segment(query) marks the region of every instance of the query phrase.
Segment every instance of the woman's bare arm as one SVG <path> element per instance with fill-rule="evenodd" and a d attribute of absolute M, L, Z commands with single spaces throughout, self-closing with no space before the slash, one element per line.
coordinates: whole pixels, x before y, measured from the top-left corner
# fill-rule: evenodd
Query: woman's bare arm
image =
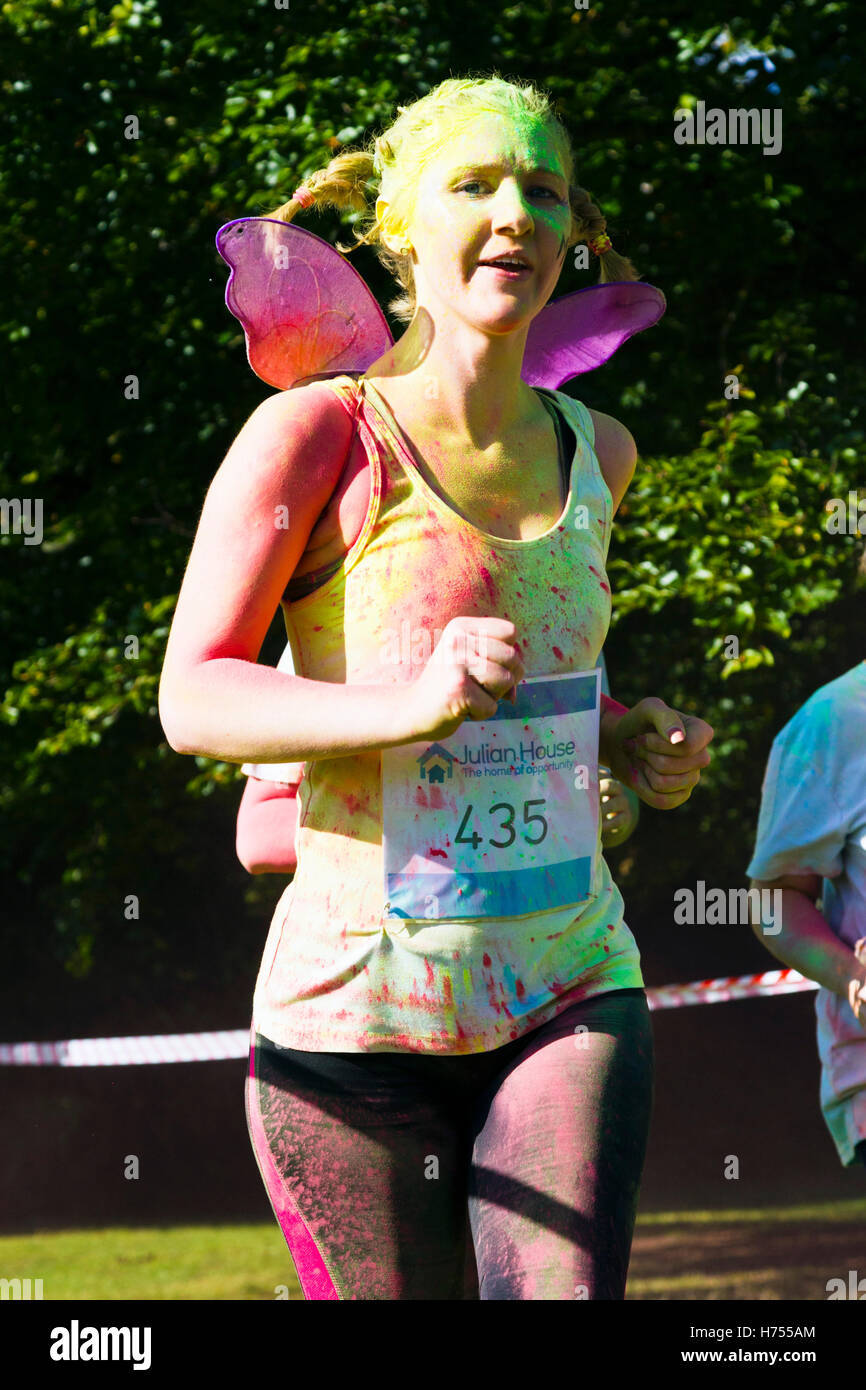
<path fill-rule="evenodd" d="M 297 868 L 296 836 L 299 810 L 298 797 L 298 786 L 265 781 L 249 775 L 239 808 L 236 832 L 236 853 L 243 866 L 252 874 L 274 873 L 291 874 Z"/>
<path fill-rule="evenodd" d="M 319 382 L 269 397 L 259 405 L 238 434 L 208 490 L 171 626 L 159 689 L 159 714 L 168 742 L 175 751 L 233 762 L 269 763 L 344 756 L 412 741 L 414 734 L 408 723 L 406 692 L 399 684 L 347 685 L 313 680 L 256 664 L 263 640 L 316 522 L 335 489 L 350 446 L 352 420 L 329 385 Z"/>
<path fill-rule="evenodd" d="M 866 968 L 857 959 L 852 949 L 835 935 L 815 903 L 821 889 L 821 878 L 813 874 L 789 874 L 773 880 L 751 879 L 750 888 L 781 890 L 782 921 L 774 920 L 769 931 L 764 931 L 765 924 L 760 913 L 752 907 L 752 930 L 770 953 L 778 960 L 840 996 L 846 999 L 850 980 L 857 977 L 862 985 L 866 983 Z"/>

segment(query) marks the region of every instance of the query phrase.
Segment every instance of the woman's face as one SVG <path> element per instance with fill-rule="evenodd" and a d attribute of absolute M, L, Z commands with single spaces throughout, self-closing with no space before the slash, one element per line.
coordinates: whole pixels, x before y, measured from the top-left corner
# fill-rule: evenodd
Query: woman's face
<path fill-rule="evenodd" d="M 568 189 L 561 153 L 552 133 L 537 123 L 491 115 L 480 117 L 462 129 L 422 174 L 415 213 L 406 233 L 416 255 L 414 270 L 417 305 L 427 308 L 435 322 L 444 312 L 489 332 L 506 333 L 528 325 L 553 293 L 564 261 L 571 224 Z M 504 274 L 482 263 L 508 252 L 518 252 L 529 265 L 528 273 Z"/>

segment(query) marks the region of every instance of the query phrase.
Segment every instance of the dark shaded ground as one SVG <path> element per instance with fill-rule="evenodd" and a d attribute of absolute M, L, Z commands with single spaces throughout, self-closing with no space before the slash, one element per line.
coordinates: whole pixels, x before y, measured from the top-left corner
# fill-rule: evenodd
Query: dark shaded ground
<path fill-rule="evenodd" d="M 748 1221 L 705 1223 L 680 1222 L 663 1227 L 639 1226 L 633 1245 L 627 1292 L 627 1299 L 652 1300 L 827 1300 L 829 1279 L 841 1278 L 850 1290 L 849 1271 L 854 1269 L 864 1281 L 861 1291 L 866 1298 L 866 1203 L 855 1220 L 774 1222 Z"/>

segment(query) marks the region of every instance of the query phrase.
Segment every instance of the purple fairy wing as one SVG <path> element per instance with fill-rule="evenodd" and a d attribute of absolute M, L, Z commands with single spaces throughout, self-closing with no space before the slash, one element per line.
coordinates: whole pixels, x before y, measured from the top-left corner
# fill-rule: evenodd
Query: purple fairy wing
<path fill-rule="evenodd" d="M 225 297 L 227 306 L 244 327 L 249 363 L 255 373 L 274 388 L 287 389 L 303 378 L 322 373 L 364 370 L 393 345 L 393 338 L 384 315 L 369 288 L 350 262 L 327 242 L 305 229 L 270 218 L 241 218 L 223 225 L 215 237 L 218 252 L 231 269 Z"/>
<path fill-rule="evenodd" d="M 528 331 L 521 376 L 529 385 L 557 389 L 565 382 L 606 362 L 630 336 L 655 324 L 665 312 L 667 302 L 661 291 L 644 281 L 624 281 L 593 286 L 564 296 L 547 304 L 534 319 Z"/>

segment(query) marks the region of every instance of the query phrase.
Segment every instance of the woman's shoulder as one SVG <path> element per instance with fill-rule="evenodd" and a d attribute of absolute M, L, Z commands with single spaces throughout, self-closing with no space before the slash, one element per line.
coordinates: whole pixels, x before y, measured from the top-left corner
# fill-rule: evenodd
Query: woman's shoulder
<path fill-rule="evenodd" d="M 628 488 L 634 474 L 637 458 L 637 448 L 633 436 L 624 424 L 606 413 L 583 407 L 593 426 L 592 443 L 607 485 L 612 495 L 615 512 Z"/>
<path fill-rule="evenodd" d="M 570 422 L 575 422 L 594 450 L 605 482 L 612 495 L 615 512 L 628 488 L 634 473 L 637 459 L 637 450 L 634 438 L 624 424 L 606 413 L 592 409 L 561 390 L 555 390 L 552 394 Z"/>
<path fill-rule="evenodd" d="M 320 461 L 314 472 L 328 472 L 328 460 L 336 464 L 344 458 L 351 435 L 354 401 L 351 380 L 343 378 L 310 378 L 265 398 L 254 412 L 250 420 L 258 425 L 257 433 L 266 442 L 272 443 L 277 454 L 292 457 L 301 456 L 306 464 L 309 455 Z"/>

